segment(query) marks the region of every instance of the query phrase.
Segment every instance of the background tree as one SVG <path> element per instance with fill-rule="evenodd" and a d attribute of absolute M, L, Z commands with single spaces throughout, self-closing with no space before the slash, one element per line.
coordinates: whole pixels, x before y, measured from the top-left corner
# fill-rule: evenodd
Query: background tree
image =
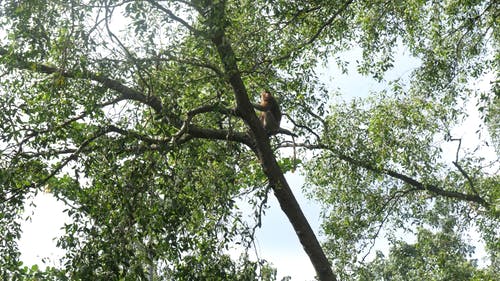
<path fill-rule="evenodd" d="M 467 259 L 474 250 L 471 246 L 461 240 L 459 236 L 451 229 L 447 229 L 445 224 L 442 231 L 435 233 L 422 228 L 418 229 L 417 240 L 414 244 L 409 244 L 405 242 L 395 242 L 389 253 L 387 259 L 382 252 L 377 252 L 377 257 L 367 265 L 365 269 L 361 271 L 358 280 L 473 280 L 494 280 L 499 276 L 492 270 L 477 269 L 477 261 L 472 261 Z"/>
<path fill-rule="evenodd" d="M 16 242 L 20 235 L 19 222 L 24 203 L 43 190 L 65 202 L 73 222 L 65 226 L 66 234 L 58 242 L 67 252 L 62 269 L 48 269 L 51 276 L 99 280 L 129 279 L 222 280 L 274 279 L 276 273 L 261 261 L 252 261 L 244 253 L 238 262 L 229 258 L 227 249 L 237 244 L 250 248 L 271 188 L 294 228 L 321 281 L 335 279 L 330 262 L 343 279 L 359 274 L 361 258 L 384 229 L 384 233 L 439 225 L 442 220 L 454 221 L 450 229 L 463 230 L 478 227 L 494 262 L 498 249 L 498 224 L 499 212 L 498 157 L 483 158 L 478 152 L 488 148 L 489 138 L 481 127 L 472 129 L 478 133 L 477 147 L 466 146 L 455 132 L 471 107 L 477 106 L 493 137 L 497 142 L 498 98 L 498 5 L 495 1 L 318 1 L 228 1 L 224 0 L 152 1 L 73 0 L 69 1 L 3 1 L 0 11 L 1 125 L 0 196 L 1 204 L 0 230 L 5 234 L 0 245 L 0 274 L 6 278 L 38 271 L 21 268 Z M 327 240 L 322 250 L 282 174 L 296 167 L 297 162 L 281 149 L 292 146 L 289 135 L 267 136 L 251 105 L 264 88 L 277 95 L 287 120 L 300 139 L 298 146 L 311 194 L 324 205 L 324 228 Z M 393 67 L 396 49 L 404 48 L 420 61 L 408 80 L 388 81 L 386 90 L 366 98 L 343 101 L 319 84 L 314 67 L 333 58 L 341 69 L 346 70 L 342 52 L 357 47 L 363 49 L 363 60 L 357 65 L 359 72 L 384 82 L 384 73 Z M 491 89 L 479 90 L 474 82 L 487 74 L 493 83 Z M 238 203 L 248 198 L 253 209 L 250 219 L 238 209 Z M 453 158 L 443 154 L 444 145 L 454 145 Z"/>

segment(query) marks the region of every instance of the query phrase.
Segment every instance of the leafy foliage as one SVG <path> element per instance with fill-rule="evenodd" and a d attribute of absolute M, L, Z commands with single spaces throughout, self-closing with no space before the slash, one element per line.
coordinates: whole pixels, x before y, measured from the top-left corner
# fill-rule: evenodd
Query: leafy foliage
<path fill-rule="evenodd" d="M 395 246 L 391 248 L 387 259 L 381 252 L 377 252 L 377 257 L 362 270 L 358 280 L 495 280 L 497 276 L 495 272 L 478 268 L 476 262 L 467 260 L 467 258 L 473 250 L 470 246 L 465 243 L 450 229 L 436 233 L 423 229 L 419 229 L 417 237 L 417 241 L 413 244 L 409 244 L 405 242 L 395 242 Z"/>
<path fill-rule="evenodd" d="M 498 147 L 498 77 L 499 57 L 498 4 L 494 1 L 354 1 L 350 0 L 272 1 L 227 0 L 157 1 L 72 0 L 68 1 L 4 1 L 0 7 L 0 230 L 4 233 L 0 245 L 0 275 L 3 279 L 34 278 L 112 280 L 275 280 L 277 272 L 264 261 L 251 259 L 247 254 L 267 203 L 268 192 L 273 190 L 311 259 L 321 281 L 333 278 L 329 262 L 341 278 L 368 278 L 371 269 L 397 274 L 403 269 L 393 267 L 398 259 L 419 278 L 435 278 L 420 274 L 424 264 L 413 265 L 405 256 L 433 259 L 437 254 L 417 246 L 442 246 L 436 237 L 448 239 L 457 252 L 439 256 L 439 268 L 451 274 L 458 262 L 474 279 L 481 274 L 470 261 L 457 257 L 470 250 L 450 232 L 437 236 L 424 229 L 440 227 L 443 221 L 451 222 L 450 230 L 464 231 L 477 226 L 490 254 L 493 267 L 498 263 L 500 203 Z M 57 244 L 67 252 L 61 268 L 25 268 L 19 260 L 18 243 L 23 205 L 33 199 L 38 192 L 48 192 L 65 203 L 71 220 Z M 349 62 L 341 54 L 354 48 L 362 49 L 362 58 L 356 65 L 358 71 L 388 85 L 385 90 L 364 98 L 340 99 L 320 83 L 315 71 L 318 65 L 333 58 L 344 73 Z M 323 205 L 325 245 L 321 248 L 282 175 L 297 168 L 298 162 L 308 181 L 308 192 Z M 260 125 L 250 102 L 256 100 L 263 89 L 276 95 L 287 121 L 298 136 L 297 143 L 284 134 L 268 137 Z M 420 241 L 413 245 L 394 241 L 388 260 L 379 255 L 366 269 L 361 266 L 374 241 L 384 233 L 391 237 L 397 232 L 418 230 Z M 397 64 L 395 53 L 402 48 L 419 61 L 407 79 L 386 80 L 386 73 Z M 479 125 L 462 137 L 456 131 L 476 108 L 480 115 Z M 492 81 L 490 89 L 479 88 L 476 82 L 484 77 Z M 243 253 L 238 261 L 228 256 L 229 249 L 238 248 Z M 298 148 L 299 156 L 290 157 L 283 148 Z M 478 140 L 471 146 L 465 139 L 473 135 Z M 240 207 L 243 200 L 249 201 L 249 210 Z"/>

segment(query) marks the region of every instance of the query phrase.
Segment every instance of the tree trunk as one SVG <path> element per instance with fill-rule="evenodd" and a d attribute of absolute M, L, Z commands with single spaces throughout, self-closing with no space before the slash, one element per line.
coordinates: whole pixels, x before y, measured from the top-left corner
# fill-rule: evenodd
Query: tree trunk
<path fill-rule="evenodd" d="M 336 280 L 330 264 L 313 231 L 302 211 L 287 182 L 281 169 L 278 164 L 271 148 L 267 134 L 261 125 L 253 109 L 236 63 L 236 58 L 233 50 L 229 42 L 225 37 L 223 30 L 218 30 L 212 40 L 216 46 L 226 74 L 235 94 L 237 106 L 237 110 L 248 125 L 255 139 L 256 151 L 261 162 L 264 171 L 271 185 L 283 211 L 287 216 L 293 227 L 303 247 L 310 259 L 320 280 L 325 281 L 332 281 Z"/>

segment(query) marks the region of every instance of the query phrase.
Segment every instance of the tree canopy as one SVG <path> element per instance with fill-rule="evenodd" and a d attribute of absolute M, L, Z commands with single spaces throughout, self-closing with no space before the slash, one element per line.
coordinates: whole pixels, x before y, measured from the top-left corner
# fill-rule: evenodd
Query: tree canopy
<path fill-rule="evenodd" d="M 382 252 L 377 252 L 376 258 L 369 263 L 367 267 L 360 271 L 359 280 L 472 280 L 496 280 L 497 275 L 492 268 L 488 270 L 477 268 L 477 261 L 472 261 L 467 259 L 470 254 L 473 250 L 471 246 L 464 243 L 458 235 L 454 233 L 452 228 L 448 228 L 449 224 L 445 221 L 442 231 L 437 233 L 421 228 L 418 230 L 417 241 L 413 244 L 409 244 L 403 241 L 396 241 L 390 251 L 387 259 Z"/>
<path fill-rule="evenodd" d="M 276 272 L 267 262 L 249 257 L 256 228 L 260 227 L 269 194 L 274 193 L 312 263 L 319 280 L 368 278 L 373 268 L 396 275 L 404 269 L 391 267 L 402 259 L 406 271 L 413 266 L 408 258 L 435 255 L 417 245 L 437 245 L 432 230 L 446 228 L 445 237 L 457 251 L 440 256 L 447 271 L 459 263 L 474 271 L 471 261 L 461 258 L 464 242 L 449 233 L 477 229 L 490 256 L 491 273 L 499 268 L 500 168 L 498 155 L 500 151 L 499 34 L 500 12 L 498 1 L 424 1 L 420 0 L 372 1 L 336 0 L 285 1 L 175 0 L 154 1 L 116 0 L 21 1 L 5 0 L 0 3 L 0 175 L 0 275 L 3 279 L 30 278 L 100 280 L 275 280 Z M 17 245 L 24 204 L 43 191 L 64 202 L 72 222 L 64 226 L 65 232 L 57 244 L 67 252 L 60 267 L 43 269 L 23 267 Z M 387 85 L 381 92 L 361 93 L 367 98 L 347 98 L 345 93 L 330 91 L 319 79 L 315 69 L 330 60 L 345 73 L 349 59 L 344 57 L 346 50 L 361 49 L 363 58 L 356 62 L 357 71 Z M 296 169 L 307 177 L 306 191 L 322 205 L 324 241 L 318 241 L 283 175 Z M 262 91 L 272 92 L 279 100 L 286 124 L 297 137 L 281 133 L 270 137 L 261 125 L 253 106 Z M 402 49 L 419 62 L 406 79 L 387 80 L 385 74 L 397 64 L 396 53 Z M 387 260 L 380 254 L 368 264 L 363 258 L 382 234 L 390 236 L 393 246 Z M 398 231 L 418 232 L 419 241 L 415 246 L 397 240 Z M 466 135 L 457 133 L 472 111 L 480 117 Z M 240 259 L 233 259 L 227 250 L 238 245 L 243 250 Z M 239 209 L 242 201 L 249 201 L 250 210 Z M 478 87 L 479 81 L 486 81 L 487 87 Z"/>

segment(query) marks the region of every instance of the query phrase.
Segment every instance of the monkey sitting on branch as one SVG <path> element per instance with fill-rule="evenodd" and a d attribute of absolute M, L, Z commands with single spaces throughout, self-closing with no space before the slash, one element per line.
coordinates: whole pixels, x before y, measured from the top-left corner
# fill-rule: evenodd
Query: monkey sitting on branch
<path fill-rule="evenodd" d="M 260 104 L 256 104 L 252 105 L 258 110 L 261 111 L 259 118 L 264 128 L 269 136 L 274 135 L 279 133 L 286 134 L 292 136 L 293 146 L 293 160 L 294 166 L 292 171 L 295 171 L 296 165 L 296 157 L 295 138 L 297 135 L 286 129 L 280 128 L 280 122 L 282 117 L 282 113 L 279 105 L 277 101 L 270 92 L 263 91 L 261 94 L 261 99 Z"/>
<path fill-rule="evenodd" d="M 261 112 L 259 117 L 262 124 L 268 135 L 274 135 L 279 133 L 288 134 L 286 135 L 296 136 L 295 134 L 285 129 L 280 128 L 280 124 L 282 116 L 282 113 L 279 105 L 277 101 L 271 93 L 264 91 L 261 94 L 261 99 L 259 104 L 252 105 Z"/>
<path fill-rule="evenodd" d="M 263 91 L 261 94 L 261 99 L 259 104 L 253 106 L 261 111 L 259 118 L 264 128 L 269 135 L 273 135 L 277 133 L 279 129 L 282 116 L 281 110 L 279 105 L 277 101 L 270 92 Z"/>

